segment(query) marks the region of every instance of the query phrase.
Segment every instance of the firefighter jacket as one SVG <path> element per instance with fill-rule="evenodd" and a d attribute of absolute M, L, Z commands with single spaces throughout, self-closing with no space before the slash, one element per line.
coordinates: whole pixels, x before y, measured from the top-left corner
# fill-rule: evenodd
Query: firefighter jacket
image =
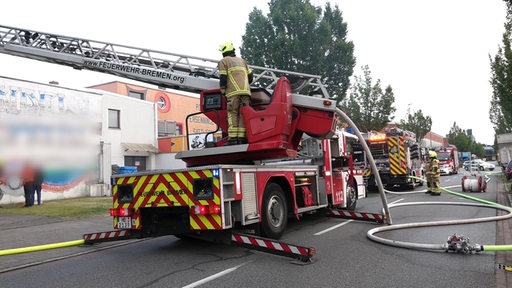
<path fill-rule="evenodd" d="M 439 177 L 440 175 L 440 167 L 439 160 L 437 159 L 432 159 L 430 165 L 429 170 L 428 170 L 430 175 Z"/>
<path fill-rule="evenodd" d="M 431 166 L 432 168 L 432 159 L 430 158 L 428 158 L 425 164 L 425 169 L 427 172 L 427 173 L 431 171 L 432 170 Z"/>
<path fill-rule="evenodd" d="M 227 97 L 243 95 L 251 96 L 250 87 L 250 79 L 252 79 L 252 70 L 248 66 L 245 60 L 239 57 L 233 56 L 227 56 L 219 61 L 218 66 L 220 77 L 221 77 L 220 86 L 221 93 Z M 223 78 L 227 80 L 223 82 Z"/>

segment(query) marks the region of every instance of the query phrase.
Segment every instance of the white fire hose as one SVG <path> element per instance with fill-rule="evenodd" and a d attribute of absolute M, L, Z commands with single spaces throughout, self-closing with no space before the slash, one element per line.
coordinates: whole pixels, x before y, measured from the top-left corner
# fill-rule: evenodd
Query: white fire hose
<path fill-rule="evenodd" d="M 471 179 L 466 176 L 463 176 L 461 181 L 462 191 L 465 192 L 486 192 L 487 184 L 486 180 L 485 182 L 482 176 L 478 176 L 478 178 L 476 179 Z"/>

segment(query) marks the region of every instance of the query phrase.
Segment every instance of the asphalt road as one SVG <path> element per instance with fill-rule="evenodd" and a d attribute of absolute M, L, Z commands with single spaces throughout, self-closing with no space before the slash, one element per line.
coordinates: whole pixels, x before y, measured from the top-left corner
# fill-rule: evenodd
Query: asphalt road
<path fill-rule="evenodd" d="M 399 248 L 371 241 L 366 235 L 369 230 L 383 225 L 367 222 L 307 215 L 300 222 L 292 220 L 282 241 L 316 248 L 312 263 L 306 265 L 288 258 L 242 248 L 193 240 L 180 240 L 172 236 L 162 237 L 57 261 L 2 274 L 0 280 L 0 287 L 417 287 L 497 287 L 495 276 L 495 255 L 492 251 L 471 255 Z M 468 237 L 472 243 L 492 245 L 496 243 L 496 222 L 487 222 L 478 224 L 417 228 L 378 233 L 383 237 L 400 241 L 443 244 L 454 233 Z M 496 210 L 479 207 L 431 205 L 391 208 L 393 224 L 487 217 L 496 215 Z M 413 191 L 397 191 L 385 194 L 389 204 L 396 203 L 441 201 L 458 202 L 473 202 L 447 193 L 438 198 L 421 192 L 425 187 L 418 187 Z M 371 193 L 368 198 L 359 201 L 357 210 L 361 212 L 380 213 L 382 209 L 381 199 L 377 193 Z M 469 193 L 465 194 L 495 202 L 498 185 L 495 177 L 491 177 L 486 193 Z M 442 176 L 442 187 L 461 185 L 461 175 Z M 462 192 L 460 187 L 452 187 L 453 192 Z"/>

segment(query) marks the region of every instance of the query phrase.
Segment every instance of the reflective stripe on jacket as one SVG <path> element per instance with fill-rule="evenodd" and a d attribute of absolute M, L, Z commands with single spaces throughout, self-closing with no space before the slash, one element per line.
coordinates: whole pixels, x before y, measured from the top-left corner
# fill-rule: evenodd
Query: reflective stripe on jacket
<path fill-rule="evenodd" d="M 432 169 L 433 175 L 440 176 L 440 163 L 438 159 L 433 159 L 432 162 Z"/>
<path fill-rule="evenodd" d="M 233 56 L 227 56 L 220 60 L 218 64 L 219 74 L 227 76 L 227 82 L 226 87 L 220 87 L 222 92 L 228 97 L 238 95 L 251 95 L 249 82 L 248 75 L 252 73 L 245 60 L 239 57 Z"/>

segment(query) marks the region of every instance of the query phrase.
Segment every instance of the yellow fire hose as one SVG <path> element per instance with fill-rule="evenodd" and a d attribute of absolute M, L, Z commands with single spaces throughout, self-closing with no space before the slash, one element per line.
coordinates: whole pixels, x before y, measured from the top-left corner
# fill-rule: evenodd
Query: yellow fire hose
<path fill-rule="evenodd" d="M 0 250 L 0 256 L 5 256 L 9 255 L 25 253 L 34 252 L 53 249 L 62 248 L 81 245 L 85 243 L 86 242 L 82 239 L 78 240 L 63 242 L 49 244 L 33 246 L 20 248 L 8 249 L 4 250 Z"/>

